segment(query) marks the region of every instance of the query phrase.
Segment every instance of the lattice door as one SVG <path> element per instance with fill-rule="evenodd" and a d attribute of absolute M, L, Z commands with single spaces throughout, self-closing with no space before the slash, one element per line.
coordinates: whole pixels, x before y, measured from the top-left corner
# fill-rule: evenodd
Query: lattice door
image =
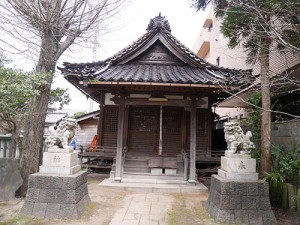
<path fill-rule="evenodd" d="M 134 106 L 129 108 L 129 122 L 128 147 L 128 151 L 133 152 L 143 153 L 150 154 L 156 154 L 158 149 L 159 133 L 159 107 L 153 106 Z"/>
<path fill-rule="evenodd" d="M 165 155 L 172 155 L 176 156 L 176 155 L 181 153 L 181 124 L 182 112 L 182 108 L 176 107 L 163 107 L 163 122 L 162 124 L 163 128 L 162 145 L 163 143 L 162 154 Z"/>
<path fill-rule="evenodd" d="M 118 121 L 118 106 L 105 106 L 104 109 L 104 115 L 102 137 L 102 144 L 103 146 L 107 146 L 116 147 L 117 145 L 117 141 Z"/>

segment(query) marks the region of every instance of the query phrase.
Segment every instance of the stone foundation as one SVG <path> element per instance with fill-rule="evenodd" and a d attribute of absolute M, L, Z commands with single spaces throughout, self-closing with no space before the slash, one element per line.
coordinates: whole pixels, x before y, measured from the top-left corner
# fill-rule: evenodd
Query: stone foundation
<path fill-rule="evenodd" d="M 269 197 L 269 190 L 268 183 L 263 181 L 234 181 L 223 178 L 217 175 L 212 175 L 210 193 L 206 207 L 210 215 L 218 222 L 234 224 L 241 224 L 272 225 L 276 225 L 277 223 L 273 211 L 272 213 Z"/>
<path fill-rule="evenodd" d="M 21 214 L 25 214 L 29 216 L 37 217 L 71 219 L 79 218 L 84 211 L 87 205 L 90 201 L 90 198 L 88 194 L 87 183 L 87 172 L 81 171 L 72 175 L 61 175 L 36 173 L 29 176 L 28 189 L 24 205 L 21 210 Z"/>

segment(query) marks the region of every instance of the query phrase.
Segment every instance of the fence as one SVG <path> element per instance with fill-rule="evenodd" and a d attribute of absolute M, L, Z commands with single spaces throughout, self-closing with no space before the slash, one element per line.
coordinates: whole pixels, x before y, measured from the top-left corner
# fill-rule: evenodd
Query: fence
<path fill-rule="evenodd" d="M 16 144 L 11 135 L 0 135 L 0 158 L 19 158 L 19 152 L 17 148 Z"/>

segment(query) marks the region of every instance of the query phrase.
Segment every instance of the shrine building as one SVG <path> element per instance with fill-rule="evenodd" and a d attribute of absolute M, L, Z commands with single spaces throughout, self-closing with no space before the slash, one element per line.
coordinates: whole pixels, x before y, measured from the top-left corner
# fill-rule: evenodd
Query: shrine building
<path fill-rule="evenodd" d="M 110 175 L 112 180 L 122 182 L 122 178 L 133 177 L 142 177 L 157 179 L 166 179 L 184 181 L 188 183 L 196 183 L 196 163 L 212 159 L 212 133 L 213 119 L 212 105 L 228 95 L 226 90 L 231 90 L 244 88 L 251 71 L 235 70 L 215 66 L 206 62 L 191 51 L 172 35 L 170 26 L 167 20 L 160 15 L 150 21 L 145 34 L 130 45 L 104 61 L 77 64 L 65 62 L 60 70 L 66 79 L 87 96 L 100 104 L 100 114 L 98 124 L 98 145 L 103 149 L 114 149 L 114 162 Z"/>

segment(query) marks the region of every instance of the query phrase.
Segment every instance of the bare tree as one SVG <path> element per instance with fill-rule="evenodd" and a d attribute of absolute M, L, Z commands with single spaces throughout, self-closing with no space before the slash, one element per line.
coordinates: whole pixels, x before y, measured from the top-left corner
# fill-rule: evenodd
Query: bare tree
<path fill-rule="evenodd" d="M 38 171 L 39 163 L 42 156 L 43 138 L 43 133 L 45 118 L 47 110 L 50 89 L 56 64 L 61 55 L 76 41 L 88 38 L 95 27 L 99 25 L 101 30 L 107 25 L 107 21 L 117 13 L 123 5 L 126 0 L 33 0 L 9 0 L 0 2 L 0 23 L 1 29 L 20 43 L 21 42 L 25 43 L 31 49 L 38 51 L 38 58 L 35 71 L 39 73 L 51 73 L 53 76 L 46 77 L 47 81 L 47 85 L 41 85 L 37 87 L 41 94 L 31 99 L 28 116 L 24 128 L 23 152 L 20 162 L 20 169 L 23 180 L 23 184 L 17 195 L 26 196 L 29 175 Z M 16 45 L 7 39 L 1 41 L 14 49 Z M 27 50 L 25 53 L 31 52 Z"/>

